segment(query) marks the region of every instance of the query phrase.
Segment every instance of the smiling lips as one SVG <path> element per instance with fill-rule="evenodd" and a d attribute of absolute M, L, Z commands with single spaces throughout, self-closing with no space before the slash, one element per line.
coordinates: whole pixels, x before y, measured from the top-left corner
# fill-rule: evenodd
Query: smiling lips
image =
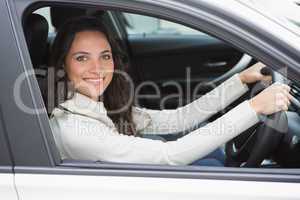
<path fill-rule="evenodd" d="M 97 86 L 98 86 L 102 83 L 104 82 L 105 78 L 106 77 L 98 77 L 96 78 L 84 78 L 84 82 L 85 81 L 90 84 Z"/>

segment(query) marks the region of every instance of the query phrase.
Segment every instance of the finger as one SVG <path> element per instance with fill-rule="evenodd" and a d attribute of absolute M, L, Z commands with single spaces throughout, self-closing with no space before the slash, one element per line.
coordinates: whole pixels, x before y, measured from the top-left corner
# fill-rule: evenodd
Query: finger
<path fill-rule="evenodd" d="M 287 111 L 290 104 L 290 102 L 288 98 L 286 96 L 284 100 L 285 103 L 284 108 L 288 108 L 286 109 Z"/>
<path fill-rule="evenodd" d="M 269 75 L 265 76 L 264 75 L 262 80 L 270 82 L 271 80 L 272 82 L 272 77 Z"/>
<path fill-rule="evenodd" d="M 286 90 L 284 89 L 282 92 L 286 98 L 289 98 L 290 93 Z"/>
<path fill-rule="evenodd" d="M 294 98 L 293 97 L 291 94 L 287 94 L 289 95 L 287 96 L 290 101 Z"/>
<path fill-rule="evenodd" d="M 283 94 L 284 98 L 283 96 L 285 104 L 289 106 L 290 105 L 290 101 L 289 97 L 290 95 L 287 91 L 283 91 L 282 96 Z"/>
<path fill-rule="evenodd" d="M 289 99 L 287 103 L 288 107 L 291 105 L 291 101 Z"/>
<path fill-rule="evenodd" d="M 257 63 L 253 66 L 255 66 L 259 69 L 261 69 L 267 66 L 260 62 Z"/>
<path fill-rule="evenodd" d="M 285 102 L 282 101 L 279 105 L 278 103 L 277 110 L 278 111 L 287 111 L 288 109 L 288 107 Z"/>
<path fill-rule="evenodd" d="M 264 76 L 262 79 L 262 83 L 267 86 L 268 84 L 269 86 L 272 82 L 272 77 L 270 76 Z"/>
<path fill-rule="evenodd" d="M 291 90 L 290 86 L 289 86 L 286 84 L 282 84 L 284 88 L 285 89 L 289 92 Z"/>
<path fill-rule="evenodd" d="M 286 96 L 285 101 L 285 103 L 288 107 L 290 105 L 290 101 Z"/>
<path fill-rule="evenodd" d="M 286 105 L 284 105 L 282 109 L 282 111 L 288 111 L 288 106 Z"/>
<path fill-rule="evenodd" d="M 287 85 L 279 82 L 275 82 L 274 85 L 274 87 L 276 87 L 281 91 L 287 91 L 289 94 L 290 90 L 290 86 Z"/>
<path fill-rule="evenodd" d="M 277 94 L 276 97 L 276 101 L 275 102 L 276 106 L 281 107 L 281 106 L 286 104 L 284 97 L 281 96 L 281 94 Z"/>
<path fill-rule="evenodd" d="M 276 95 L 276 106 L 277 106 L 279 110 L 288 110 L 289 104 L 290 106 L 290 101 L 287 96 L 283 93 L 279 93 L 277 94 Z"/>
<path fill-rule="evenodd" d="M 281 104 L 281 101 L 285 100 L 285 96 L 284 91 L 278 91 L 275 95 L 275 97 L 279 104 L 280 102 Z"/>

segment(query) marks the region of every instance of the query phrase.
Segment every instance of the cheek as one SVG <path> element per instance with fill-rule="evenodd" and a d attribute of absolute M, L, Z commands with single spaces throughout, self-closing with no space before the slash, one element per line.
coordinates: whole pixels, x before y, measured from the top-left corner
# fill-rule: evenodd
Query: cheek
<path fill-rule="evenodd" d="M 105 67 L 105 71 L 107 72 L 107 76 L 111 78 L 112 78 L 115 72 L 115 68 L 114 63 L 113 61 L 111 64 Z"/>
<path fill-rule="evenodd" d="M 112 79 L 113 76 L 115 71 L 114 63 L 112 61 L 112 64 L 106 69 L 108 70 L 110 79 Z"/>
<path fill-rule="evenodd" d="M 68 77 L 71 81 L 75 81 L 79 79 L 80 79 L 80 78 L 84 72 L 80 66 L 78 66 L 74 63 L 71 62 L 67 64 L 66 69 Z"/>
<path fill-rule="evenodd" d="M 109 70 L 113 72 L 115 68 L 114 63 L 114 61 L 112 61 L 110 65 L 108 67 Z"/>

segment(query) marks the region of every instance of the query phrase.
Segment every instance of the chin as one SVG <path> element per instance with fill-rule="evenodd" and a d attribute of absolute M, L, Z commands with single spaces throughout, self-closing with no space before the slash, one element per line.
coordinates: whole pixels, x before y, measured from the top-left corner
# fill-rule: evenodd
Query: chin
<path fill-rule="evenodd" d="M 93 88 L 87 88 L 79 90 L 78 91 L 78 92 L 94 100 L 98 100 L 101 95 L 103 94 L 104 90 L 101 90 Z"/>

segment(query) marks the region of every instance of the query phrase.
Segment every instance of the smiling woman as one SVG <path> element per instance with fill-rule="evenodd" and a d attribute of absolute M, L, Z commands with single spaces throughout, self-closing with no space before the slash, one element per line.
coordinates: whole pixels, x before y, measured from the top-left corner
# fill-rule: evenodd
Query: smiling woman
<path fill-rule="evenodd" d="M 259 63 L 230 78 L 209 94 L 183 107 L 172 110 L 153 110 L 143 109 L 132 106 L 132 101 L 128 103 L 130 86 L 115 70 L 122 70 L 114 50 L 113 40 L 100 20 L 94 17 L 78 17 L 66 22 L 58 33 L 54 42 L 52 62 L 57 69 L 63 68 L 66 72 L 68 81 L 73 85 L 73 95 L 55 109 L 51 121 L 57 143 L 60 149 L 63 158 L 102 161 L 127 162 L 150 164 L 189 165 L 205 156 L 227 141 L 254 125 L 258 122 L 257 114 L 271 114 L 280 110 L 286 110 L 289 103 L 288 95 L 289 87 L 284 85 L 274 85 L 249 101 L 245 101 L 222 117 L 202 128 L 196 130 L 178 140 L 170 142 L 165 142 L 138 137 L 143 134 L 168 134 L 187 130 L 199 123 L 227 105 L 247 91 L 246 83 L 252 83 L 261 80 L 269 80 L 269 76 L 265 76 L 259 72 L 264 66 Z M 221 97 L 224 102 L 217 98 L 211 108 L 208 109 L 210 94 L 218 93 L 224 90 L 228 92 Z M 277 104 L 274 100 L 274 94 L 280 94 L 282 102 Z M 242 123 L 238 121 L 238 113 L 244 113 Z M 116 112 L 115 108 L 125 109 L 125 112 Z M 117 87 L 112 87 L 118 79 Z M 112 112 L 118 113 L 112 117 Z M 181 123 L 178 119 L 185 119 Z"/>
<path fill-rule="evenodd" d="M 98 18 L 88 17 L 84 18 L 76 18 L 69 22 L 66 22 L 63 29 L 58 33 L 54 42 L 52 50 L 51 65 L 58 71 L 62 69 L 66 71 L 67 75 L 64 79 L 70 82 L 73 89 L 65 93 L 65 100 L 67 100 L 69 95 L 73 96 L 75 91 L 87 96 L 97 102 L 101 96 L 107 109 L 112 111 L 122 109 L 122 111 L 117 113 L 110 112 L 108 113 L 110 117 L 120 130 L 123 130 L 130 135 L 135 133 L 133 125 L 124 127 L 121 122 L 127 122 L 128 124 L 132 124 L 131 110 L 127 107 L 132 103 L 129 99 L 128 84 L 122 74 L 116 72 L 113 77 L 113 73 L 119 70 L 123 71 L 125 66 L 122 60 L 123 55 L 120 48 L 110 32 L 106 28 Z M 102 93 L 106 90 L 105 94 Z"/>

